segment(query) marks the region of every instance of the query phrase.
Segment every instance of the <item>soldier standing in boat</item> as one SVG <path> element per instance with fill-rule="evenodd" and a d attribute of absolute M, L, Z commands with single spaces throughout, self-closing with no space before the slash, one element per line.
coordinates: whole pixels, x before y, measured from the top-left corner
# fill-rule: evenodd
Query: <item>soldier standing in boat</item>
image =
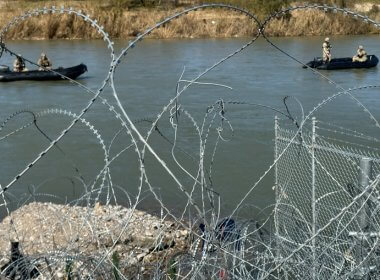
<path fill-rule="evenodd" d="M 331 48 L 332 48 L 330 43 L 330 39 L 327 37 L 326 37 L 322 47 L 323 49 L 323 62 L 326 63 L 327 63 L 331 61 Z"/>
<path fill-rule="evenodd" d="M 364 50 L 363 46 L 360 45 L 357 51 L 357 55 L 354 56 L 352 60 L 354 62 L 366 62 L 368 58 L 367 55 L 366 51 Z"/>
<path fill-rule="evenodd" d="M 41 53 L 41 55 L 37 63 L 40 67 L 39 70 L 51 69 L 52 68 L 52 64 L 50 60 L 47 57 L 45 53 Z"/>
<path fill-rule="evenodd" d="M 16 55 L 16 58 L 13 64 L 13 71 L 16 72 L 20 72 L 27 71 L 27 70 L 25 66 L 25 62 L 23 58 L 22 58 L 20 54 Z"/>

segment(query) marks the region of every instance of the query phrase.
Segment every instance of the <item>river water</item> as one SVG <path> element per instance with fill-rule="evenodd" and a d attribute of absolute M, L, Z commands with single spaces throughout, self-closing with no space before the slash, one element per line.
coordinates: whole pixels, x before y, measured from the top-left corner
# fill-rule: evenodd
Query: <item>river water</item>
<path fill-rule="evenodd" d="M 262 38 L 205 76 L 199 81 L 226 85 L 232 88 L 207 85 L 194 85 L 184 92 L 180 99 L 181 107 L 191 114 L 199 126 L 208 107 L 219 100 L 263 104 L 285 111 L 282 99 L 286 96 L 294 96 L 301 102 L 305 114 L 320 102 L 338 91 L 336 87 L 311 71 L 302 69 L 299 64 L 271 46 Z M 115 78 L 116 89 L 126 111 L 132 120 L 154 119 L 175 94 L 177 81 L 184 70 L 183 79 L 191 80 L 208 67 L 246 43 L 247 39 L 193 39 L 189 40 L 147 40 L 140 43 L 126 56 L 117 70 Z M 229 213 L 267 170 L 274 158 L 274 111 L 254 106 L 226 104 L 225 115 L 233 127 L 233 136 L 225 122 L 222 134 L 226 141 L 219 141 L 212 167 L 213 189 L 220 194 L 223 214 Z M 78 123 L 64 138 L 57 148 L 53 149 L 11 187 L 7 193 L 7 200 L 12 208 L 28 199 L 66 203 L 83 194 L 84 189 L 81 178 L 89 185 L 104 165 L 103 153 L 98 140 L 84 125 Z M 91 100 L 91 94 L 65 81 L 55 82 L 36 82 L 27 81 L 0 84 L 0 103 L 2 120 L 21 109 L 37 113 L 53 107 L 77 113 Z M 83 62 L 88 66 L 88 71 L 77 81 L 94 90 L 98 88 L 109 71 L 110 57 L 109 51 L 103 41 L 78 41 L 13 41 L 8 43 L 8 47 L 28 58 L 37 60 L 41 51 L 46 52 L 55 66 L 71 66 Z M 48 114 L 37 118 L 38 127 L 44 132 L 45 136 L 34 126 L 30 126 L 0 141 L 1 156 L 0 183 L 4 187 L 39 154 L 49 143 L 47 137 L 54 138 L 69 124 L 70 117 L 60 114 Z M 378 136 L 379 132 L 360 107 L 348 97 L 341 97 L 325 106 L 315 114 L 317 119 L 337 124 L 373 136 Z M 135 200 L 140 175 L 136 153 L 129 148 L 110 167 L 113 185 L 116 190 L 118 203 L 129 205 L 128 199 Z M 149 181 L 168 208 L 178 211 L 184 208 L 186 198 L 162 167 L 148 154 L 145 160 Z M 198 164 L 195 159 L 199 157 L 199 136 L 188 117 L 182 112 L 179 117 L 176 157 L 180 163 L 192 173 L 196 174 Z M 149 142 L 187 188 L 192 185 L 192 180 L 182 172 L 174 161 L 171 152 L 174 135 L 167 114 L 163 115 L 158 127 L 167 140 L 155 132 Z M 271 170 L 246 199 L 240 215 L 255 218 L 259 211 L 255 207 L 262 209 L 274 203 L 274 176 Z M 301 61 L 306 62 L 321 54 L 322 37 L 306 38 L 277 38 L 272 40 L 276 45 Z M 380 55 L 379 36 L 341 36 L 331 38 L 334 57 L 353 56 L 359 44 L 364 45 L 368 53 Z M 98 100 L 85 117 L 100 133 L 107 146 L 121 127 L 119 122 L 109 110 Z M 321 72 L 346 89 L 358 86 L 380 84 L 378 68 L 373 69 Z M 380 102 L 378 90 L 363 90 L 355 92 L 355 96 L 372 112 L 375 117 L 380 118 Z M 0 133 L 2 137 L 32 120 L 31 114 L 22 113 L 11 119 Z M 216 138 L 216 130 L 221 118 L 216 118 L 208 139 L 205 155 L 205 165 L 208 170 Z M 145 184 L 138 207 L 153 211 L 159 208 Z M 121 133 L 110 149 L 111 158 L 131 143 L 126 133 Z M 301 111 L 296 102 L 291 101 L 288 106 L 296 118 L 301 116 Z M 144 134 L 149 127 L 149 122 L 137 121 L 136 125 Z M 115 104 L 110 87 L 106 87 L 103 97 Z M 0 63 L 11 65 L 13 58 L 3 54 Z M 117 41 L 114 46 L 117 53 L 128 41 Z M 194 195 L 197 200 L 202 199 L 197 189 Z"/>

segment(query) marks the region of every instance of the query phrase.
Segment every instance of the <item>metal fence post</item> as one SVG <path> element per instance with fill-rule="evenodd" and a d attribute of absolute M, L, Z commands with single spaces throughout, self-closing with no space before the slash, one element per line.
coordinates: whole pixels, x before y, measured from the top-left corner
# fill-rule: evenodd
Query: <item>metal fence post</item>
<path fill-rule="evenodd" d="M 359 238 L 358 245 L 355 253 L 358 261 L 363 262 L 362 267 L 359 271 L 358 275 L 362 279 L 369 279 L 369 274 L 371 270 L 370 265 L 368 261 L 364 261 L 368 252 L 368 242 L 370 242 L 370 237 L 365 234 L 370 234 L 370 223 L 369 219 L 370 211 L 370 206 L 368 202 L 368 194 L 364 192 L 364 194 L 359 201 L 360 205 L 362 206 L 358 215 L 358 222 L 360 230 L 360 235 L 363 238 Z M 363 192 L 368 185 L 369 185 L 372 178 L 372 163 L 371 159 L 363 157 L 360 161 L 360 169 L 358 177 L 358 181 L 359 191 Z"/>
<path fill-rule="evenodd" d="M 368 243 L 370 242 L 372 233 L 371 232 L 370 222 L 369 218 L 370 214 L 370 206 L 368 202 L 369 196 L 371 194 L 363 191 L 370 185 L 372 177 L 372 160 L 368 158 L 364 157 L 360 159 L 360 168 L 358 176 L 358 184 L 357 182 L 358 190 L 357 194 L 364 192 L 358 202 L 360 208 L 357 216 L 357 220 L 359 228 L 358 232 L 350 232 L 349 236 L 356 238 L 354 249 L 354 254 L 355 258 L 358 263 L 362 263 L 362 266 L 352 273 L 351 279 L 356 279 L 361 280 L 370 279 L 370 274 L 374 267 L 370 267 L 370 264 L 368 260 L 365 260 L 369 251 L 369 247 Z"/>
<path fill-rule="evenodd" d="M 312 160 L 311 164 L 312 178 L 312 228 L 312 236 L 315 236 L 313 237 L 311 247 L 312 245 L 312 275 L 313 279 L 316 279 L 316 239 L 315 235 L 316 233 L 316 224 L 317 220 L 316 211 L 316 189 L 315 182 L 316 184 L 315 162 L 315 157 L 316 135 L 316 119 L 314 116 L 312 119 L 312 139 L 311 152 Z"/>
<path fill-rule="evenodd" d="M 275 174 L 275 186 L 274 184 L 275 190 L 275 196 L 276 206 L 279 198 L 278 183 L 278 163 L 276 162 L 277 160 L 278 156 L 278 138 L 279 120 L 277 114 L 275 117 L 275 128 L 274 126 L 275 132 L 275 146 L 274 157 L 275 163 L 276 161 L 275 168 L 274 170 Z M 278 237 L 278 223 L 277 210 L 275 213 L 275 222 L 276 234 Z"/>
<path fill-rule="evenodd" d="M 371 178 L 372 180 L 372 163 L 371 159 L 367 158 L 362 158 L 360 161 L 360 170 L 358 178 L 358 183 L 360 190 L 361 191 L 365 191 L 364 190 L 370 183 Z M 361 199 L 362 203 L 359 204 L 363 205 L 358 215 L 360 229 L 362 232 L 368 228 L 369 224 L 368 217 L 369 210 L 369 205 L 370 204 L 366 203 L 367 199 L 367 195 L 363 195 Z"/>
<path fill-rule="evenodd" d="M 275 203 L 276 207 L 274 215 L 275 230 L 276 250 L 275 248 L 276 256 L 276 264 L 278 260 L 279 262 L 280 254 L 281 256 L 280 252 L 279 231 L 278 210 L 277 208 L 279 200 L 279 192 L 278 187 L 279 189 L 278 182 L 278 161 L 277 163 L 278 155 L 278 138 L 279 120 L 277 114 L 275 117 L 275 122 L 274 126 L 275 132 L 275 149 L 274 154 L 275 166 L 274 170 L 275 174 L 274 173 L 275 179 L 274 185 L 275 191 Z M 279 271 L 277 271 L 277 272 L 279 276 Z"/>

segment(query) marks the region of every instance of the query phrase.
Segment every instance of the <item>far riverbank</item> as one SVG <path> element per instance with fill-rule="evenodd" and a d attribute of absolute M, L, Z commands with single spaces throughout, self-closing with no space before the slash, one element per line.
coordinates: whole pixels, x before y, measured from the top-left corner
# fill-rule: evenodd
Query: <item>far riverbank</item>
<path fill-rule="evenodd" d="M 0 1 L 1 8 L 0 13 L 0 27 L 4 27 L 13 18 L 30 9 L 54 6 L 59 7 L 64 6 L 83 11 L 98 22 L 113 39 L 126 39 L 134 37 L 156 23 L 186 8 L 186 6 L 178 7 L 140 7 L 132 9 L 124 8 L 119 8 L 95 1 L 48 1 L 31 3 L 26 1 Z M 153 32 L 150 36 L 154 38 L 164 39 L 169 38 L 219 38 L 250 37 L 257 34 L 258 28 L 256 23 L 239 13 L 218 9 L 207 9 L 190 13 Z M 338 35 L 379 34 L 379 30 L 353 17 L 312 9 L 295 11 L 282 17 L 272 20 L 266 29 L 266 34 L 270 36 L 303 36 Z M 56 13 L 36 16 L 22 21 L 10 29 L 7 35 L 7 39 L 25 39 L 29 40 L 48 39 L 99 39 L 100 35 L 90 24 L 72 14 L 62 14 Z M 378 6 L 368 4 L 364 10 L 362 6 L 353 6 L 353 8 L 375 20 L 380 17 Z"/>

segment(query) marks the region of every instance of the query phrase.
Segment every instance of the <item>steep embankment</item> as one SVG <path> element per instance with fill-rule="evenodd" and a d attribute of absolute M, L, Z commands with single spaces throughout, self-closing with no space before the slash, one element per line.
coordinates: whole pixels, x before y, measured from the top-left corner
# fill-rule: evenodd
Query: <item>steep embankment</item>
<path fill-rule="evenodd" d="M 151 37 L 158 38 L 188 38 L 211 37 L 248 37 L 257 33 L 257 25 L 242 14 L 220 10 L 209 9 L 188 14 L 159 29 L 152 33 Z M 355 19 L 341 14 L 327 13 L 317 10 L 304 10 L 293 12 L 289 15 L 272 21 L 266 28 L 267 35 L 274 36 L 332 35 L 337 34 L 346 35 L 351 34 L 380 33 L 374 28 Z M 130 10 L 120 9 L 97 2 L 83 1 L 69 2 L 71 1 L 57 2 L 44 1 L 45 6 L 70 6 L 84 11 L 99 22 L 113 38 L 127 38 L 135 36 L 157 22 L 182 9 L 170 9 L 158 8 L 154 9 L 144 8 Z M 90 24 L 73 15 L 48 14 L 35 17 L 22 21 L 10 29 L 7 35 L 7 39 L 53 39 L 68 38 L 75 39 L 84 38 L 88 39 L 99 38 L 99 34 L 92 28 Z M 20 15 L 24 11 L 40 6 L 38 2 L 33 4 L 20 1 L 0 1 L 0 26 L 2 27 L 15 16 Z M 372 19 L 380 18 L 378 11 L 373 5 L 367 3 L 354 8 L 367 12 Z"/>

